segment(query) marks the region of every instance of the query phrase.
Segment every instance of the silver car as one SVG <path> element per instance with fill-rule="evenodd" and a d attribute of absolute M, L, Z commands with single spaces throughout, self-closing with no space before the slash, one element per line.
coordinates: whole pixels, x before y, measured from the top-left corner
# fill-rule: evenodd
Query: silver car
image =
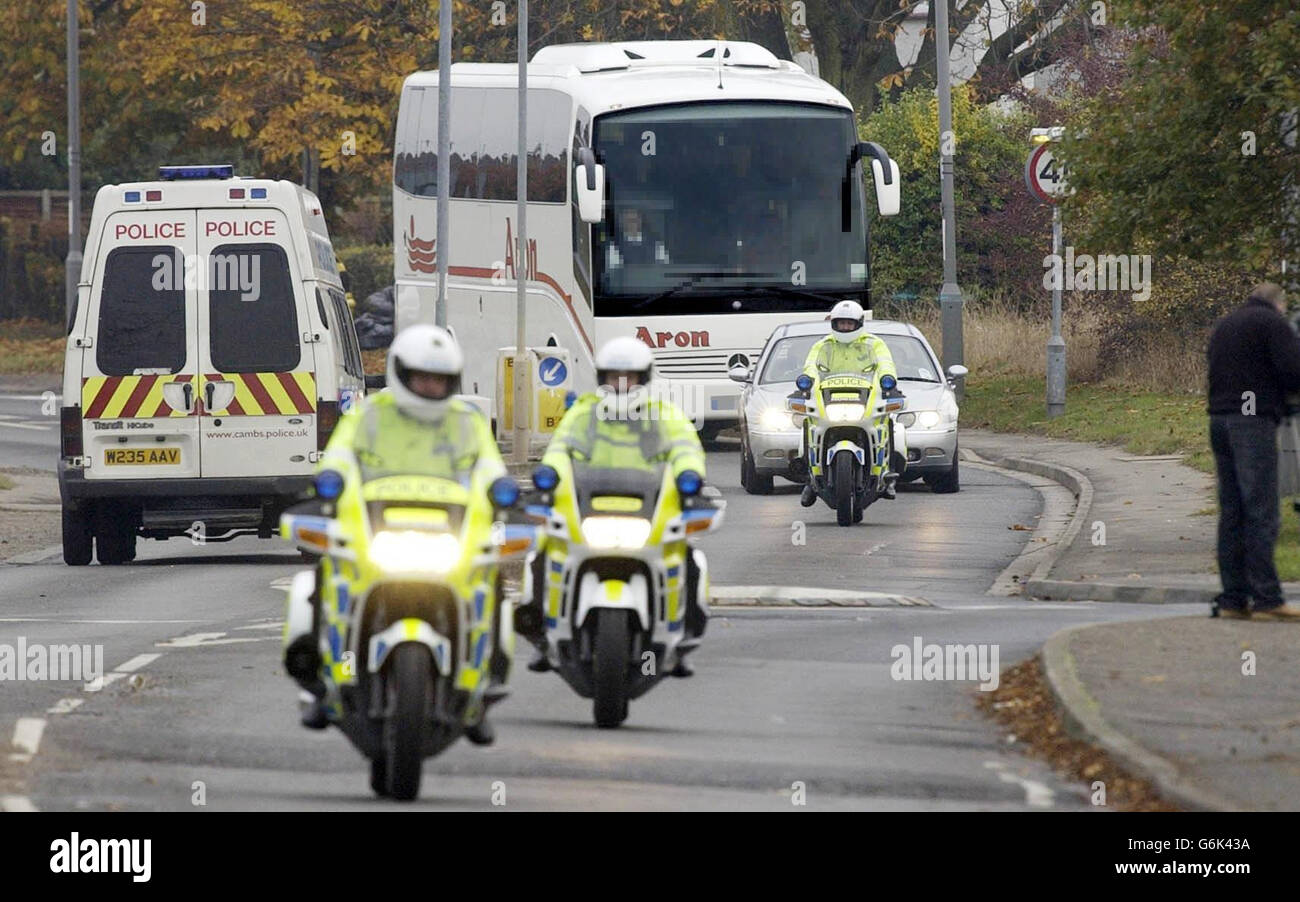
<path fill-rule="evenodd" d="M 742 446 L 741 484 L 750 494 L 770 494 L 776 475 L 800 484 L 807 481 L 807 464 L 800 454 L 801 427 L 795 425 L 785 406 L 812 345 L 829 333 L 829 322 L 820 320 L 780 326 L 771 334 L 752 369 L 732 368 L 729 377 L 743 385 L 739 405 Z M 922 478 L 937 494 L 959 491 L 958 446 L 958 409 L 951 379 L 967 374 L 966 367 L 953 366 L 945 379 L 936 355 L 920 331 L 909 324 L 885 320 L 867 320 L 867 330 L 885 341 L 895 362 L 900 390 L 907 396 L 906 410 L 894 417 L 905 435 L 906 461 L 897 453 L 892 465 L 903 483 Z"/>

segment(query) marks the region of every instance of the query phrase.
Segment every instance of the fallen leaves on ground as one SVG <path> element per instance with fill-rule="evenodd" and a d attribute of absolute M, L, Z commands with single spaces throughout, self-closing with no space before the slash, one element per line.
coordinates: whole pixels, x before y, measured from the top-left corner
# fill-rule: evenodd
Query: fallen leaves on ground
<path fill-rule="evenodd" d="M 1040 660 L 1036 657 L 1003 671 L 998 690 L 977 694 L 977 706 L 1007 729 L 1026 753 L 1046 761 L 1059 775 L 1088 782 L 1086 789 L 1091 795 L 1090 784 L 1099 780 L 1106 785 L 1106 809 L 1125 811 L 1174 811 L 1179 809 L 1160 798 L 1151 783 L 1130 775 L 1102 749 L 1068 735 L 1042 670 Z"/>

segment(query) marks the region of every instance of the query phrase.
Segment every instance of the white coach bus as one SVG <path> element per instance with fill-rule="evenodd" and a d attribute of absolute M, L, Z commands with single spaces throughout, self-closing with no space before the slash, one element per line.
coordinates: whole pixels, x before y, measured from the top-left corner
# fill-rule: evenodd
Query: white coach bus
<path fill-rule="evenodd" d="M 539 50 L 530 62 L 528 89 L 528 244 L 524 260 L 516 259 L 517 65 L 466 63 L 452 65 L 449 262 L 447 320 L 467 352 L 465 391 L 490 397 L 494 393 L 496 349 L 515 344 L 516 273 L 526 273 L 528 343 L 569 349 L 577 389 L 594 387 L 593 350 L 615 335 L 634 335 L 654 348 L 658 371 L 706 436 L 736 421 L 739 385 L 727 376 L 737 365 L 749 367 L 775 326 L 826 313 L 837 299 L 852 298 L 870 307 L 867 224 L 861 172 L 869 160 L 880 215 L 899 211 L 898 167 L 878 145 L 858 141 L 852 104 L 830 85 L 753 43 L 674 41 L 556 45 Z M 437 71 L 413 73 L 403 83 L 395 142 L 394 193 L 396 327 L 432 318 L 436 288 Z"/>

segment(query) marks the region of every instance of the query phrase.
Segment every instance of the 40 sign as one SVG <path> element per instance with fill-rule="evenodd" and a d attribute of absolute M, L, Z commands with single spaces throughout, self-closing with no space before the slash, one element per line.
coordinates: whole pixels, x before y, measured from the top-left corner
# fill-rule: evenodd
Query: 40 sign
<path fill-rule="evenodd" d="M 1030 193 L 1040 202 L 1048 204 L 1056 204 L 1068 191 L 1065 180 L 1066 168 L 1052 153 L 1049 144 L 1040 144 L 1032 150 L 1027 160 L 1025 170 L 1025 180 Z"/>

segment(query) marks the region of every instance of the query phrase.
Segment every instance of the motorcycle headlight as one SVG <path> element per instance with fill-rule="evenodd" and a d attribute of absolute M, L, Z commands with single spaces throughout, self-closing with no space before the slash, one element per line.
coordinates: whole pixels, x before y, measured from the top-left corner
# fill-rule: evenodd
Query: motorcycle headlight
<path fill-rule="evenodd" d="M 828 419 L 833 422 L 849 422 L 862 420 L 865 415 L 866 405 L 859 403 L 841 403 L 829 403 L 826 408 Z"/>
<path fill-rule="evenodd" d="M 764 430 L 775 431 L 787 431 L 795 428 L 790 412 L 784 409 L 772 407 L 762 410 L 758 418 L 759 427 Z"/>
<path fill-rule="evenodd" d="M 940 415 L 937 411 L 929 410 L 918 412 L 916 421 L 919 428 L 926 429 L 932 429 L 939 425 L 940 421 Z"/>
<path fill-rule="evenodd" d="M 616 516 L 593 516 L 585 518 L 582 522 L 582 531 L 584 540 L 588 546 L 598 549 L 638 549 L 644 547 L 651 530 L 651 524 L 648 519 Z"/>
<path fill-rule="evenodd" d="M 450 533 L 436 533 L 408 530 L 404 531 L 384 530 L 375 534 L 370 543 L 369 555 L 373 563 L 383 570 L 393 572 L 430 571 L 443 574 L 452 569 L 459 560 L 461 551 L 459 539 Z"/>

